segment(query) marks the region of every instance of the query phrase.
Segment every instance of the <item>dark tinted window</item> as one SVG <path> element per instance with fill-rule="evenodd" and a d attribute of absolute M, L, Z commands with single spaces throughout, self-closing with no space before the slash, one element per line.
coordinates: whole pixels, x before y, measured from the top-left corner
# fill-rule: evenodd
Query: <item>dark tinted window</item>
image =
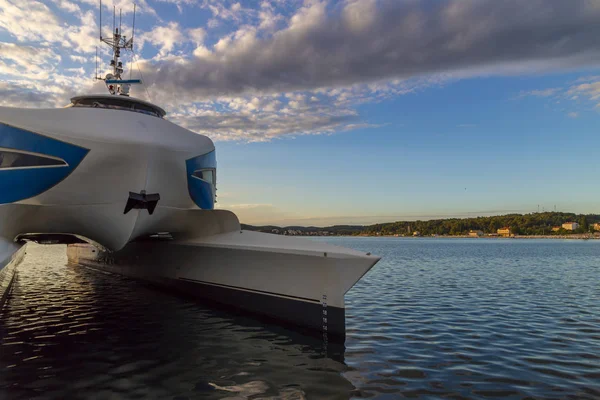
<path fill-rule="evenodd" d="M 74 105 L 76 107 L 93 107 L 115 109 L 135 111 L 155 116 L 160 117 L 160 113 L 152 107 L 147 105 L 116 97 L 114 98 L 91 98 L 78 99 Z"/>
<path fill-rule="evenodd" d="M 215 172 L 213 169 L 206 169 L 202 170 L 198 170 L 193 173 L 193 175 L 209 183 L 214 184 L 215 182 L 214 176 Z"/>
<path fill-rule="evenodd" d="M 194 176 L 210 184 L 212 190 L 213 198 L 216 202 L 216 170 L 211 168 L 207 169 L 198 170 L 194 171 L 193 176 Z"/>
<path fill-rule="evenodd" d="M 0 149 L 0 169 L 7 168 L 33 167 L 54 166 L 62 166 L 67 165 L 65 161 L 57 159 L 36 155 Z"/>
<path fill-rule="evenodd" d="M 138 103 L 134 103 L 133 106 L 135 111 L 136 111 L 152 115 L 159 116 L 159 114 L 151 107 L 147 105 Z"/>

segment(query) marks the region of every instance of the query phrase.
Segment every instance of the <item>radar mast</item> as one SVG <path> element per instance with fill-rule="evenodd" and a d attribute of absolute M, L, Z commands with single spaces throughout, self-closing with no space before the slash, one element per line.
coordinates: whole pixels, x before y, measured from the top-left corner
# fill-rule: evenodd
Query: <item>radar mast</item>
<path fill-rule="evenodd" d="M 113 6 L 113 28 L 112 37 L 103 37 L 102 32 L 102 0 L 100 0 L 100 5 L 99 16 L 100 22 L 99 37 L 100 41 L 106 44 L 111 48 L 113 57 L 110 62 L 113 71 L 104 77 L 100 77 L 96 71 L 96 79 L 104 81 L 110 94 L 117 95 L 129 96 L 129 92 L 131 84 L 141 84 L 141 79 L 130 79 L 126 80 L 122 79 L 123 68 L 123 64 L 120 59 L 121 55 L 121 50 L 128 50 L 133 51 L 136 6 L 134 2 L 132 31 L 131 36 L 128 40 L 122 33 L 121 25 L 122 19 L 122 9 L 119 10 L 119 23 L 117 27 L 116 22 L 116 7 Z"/>

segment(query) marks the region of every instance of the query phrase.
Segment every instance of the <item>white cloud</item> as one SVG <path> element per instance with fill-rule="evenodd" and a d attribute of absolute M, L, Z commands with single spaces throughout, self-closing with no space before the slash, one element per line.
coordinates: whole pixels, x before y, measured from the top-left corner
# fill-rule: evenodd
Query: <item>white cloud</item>
<path fill-rule="evenodd" d="M 567 94 L 573 96 L 578 96 L 576 97 L 582 96 L 588 98 L 589 100 L 596 101 L 600 100 L 600 81 L 595 81 L 593 82 L 585 83 L 573 86 L 569 88 Z"/>
<path fill-rule="evenodd" d="M 87 57 L 83 56 L 73 55 L 69 55 L 69 58 L 73 61 L 79 63 L 86 63 L 90 61 Z"/>
<path fill-rule="evenodd" d="M 244 9 L 239 1 L 232 4 L 228 7 L 222 0 L 204 0 L 201 6 L 210 10 L 213 15 L 215 19 L 239 21 L 243 17 L 245 13 L 252 13 L 255 11 L 251 9 Z"/>
<path fill-rule="evenodd" d="M 262 10 L 258 12 L 260 22 L 258 26 L 258 30 L 268 31 L 272 31 L 276 28 L 278 23 L 284 19 L 283 15 L 273 12 L 272 8 L 262 7 Z"/>
<path fill-rule="evenodd" d="M 96 14 L 92 11 L 88 11 L 80 16 L 80 26 L 70 26 L 66 32 L 66 38 L 71 42 L 74 47 L 71 49 L 77 52 L 90 53 L 95 51 L 98 41 L 98 36 L 99 32 L 96 23 Z"/>
<path fill-rule="evenodd" d="M 11 76 L 22 77 L 35 80 L 45 80 L 49 78 L 50 72 L 54 69 L 53 65 L 60 61 L 61 57 L 52 50 L 48 48 L 38 48 L 31 46 L 26 46 L 10 43 L 0 42 L 0 53 L 2 57 L 0 60 L 0 73 Z"/>
<path fill-rule="evenodd" d="M 19 41 L 36 41 L 55 42 L 64 39 L 64 25 L 52 11 L 46 5 L 39 2 L 28 1 L 0 0 L 0 29 L 9 33 Z"/>
<path fill-rule="evenodd" d="M 196 27 L 198 28 L 188 29 L 188 35 L 191 41 L 195 43 L 195 44 L 199 46 L 203 44 L 206 36 L 206 30 L 201 27 Z"/>
<path fill-rule="evenodd" d="M 171 4 L 175 5 L 180 13 L 184 12 L 183 11 L 184 6 L 190 5 L 194 5 L 195 4 L 195 0 L 156 0 L 159 2 Z"/>
<path fill-rule="evenodd" d="M 170 22 L 166 25 L 162 26 L 157 26 L 148 32 L 145 32 L 138 36 L 142 42 L 142 48 L 144 42 L 147 41 L 158 47 L 160 56 L 164 56 L 171 52 L 177 44 L 181 44 L 185 39 L 182 33 L 182 30 L 177 22 Z"/>
<path fill-rule="evenodd" d="M 533 96 L 536 97 L 549 97 L 559 92 L 561 88 L 549 88 L 547 89 L 525 91 L 524 91 L 520 93 L 519 97 Z"/>
<path fill-rule="evenodd" d="M 71 13 L 76 14 L 81 12 L 79 5 L 67 0 L 52 0 L 57 6 L 63 10 Z"/>
<path fill-rule="evenodd" d="M 590 103 L 595 109 L 600 109 L 600 76 L 588 76 L 579 78 L 570 84 L 563 87 L 559 87 L 550 89 L 546 89 L 534 90 L 526 92 L 522 92 L 518 97 L 530 96 L 545 97 L 552 98 L 552 101 L 559 105 L 563 101 L 567 101 L 572 103 L 584 110 L 589 109 Z M 567 112 L 567 116 L 571 118 L 577 118 L 581 115 L 580 111 Z"/>
<path fill-rule="evenodd" d="M 172 113 L 170 118 L 189 129 L 208 136 L 215 140 L 258 141 L 266 141 L 279 137 L 290 135 L 321 134 L 352 129 L 352 123 L 357 121 L 356 112 L 351 109 L 340 109 L 324 106 L 299 109 L 289 106 L 297 101 L 281 97 L 275 100 L 271 97 L 255 98 L 225 98 L 220 101 L 201 103 L 190 106 L 181 106 L 179 112 Z"/>

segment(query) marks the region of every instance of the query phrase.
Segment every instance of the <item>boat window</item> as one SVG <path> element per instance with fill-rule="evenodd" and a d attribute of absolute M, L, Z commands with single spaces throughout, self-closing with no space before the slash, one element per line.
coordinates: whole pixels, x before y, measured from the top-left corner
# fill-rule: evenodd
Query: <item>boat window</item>
<path fill-rule="evenodd" d="M 141 112 L 149 115 L 160 116 L 153 108 L 147 105 L 139 103 L 134 103 L 133 106 L 135 111 Z"/>
<path fill-rule="evenodd" d="M 113 98 L 107 98 L 103 97 L 99 98 L 89 97 L 78 99 L 73 103 L 73 107 L 85 107 L 100 108 L 126 110 L 138 112 L 154 116 L 161 117 L 161 114 L 155 109 L 152 106 L 117 97 Z"/>
<path fill-rule="evenodd" d="M 196 170 L 193 174 L 193 176 L 202 180 L 210 184 L 212 189 L 213 198 L 216 203 L 216 170 L 214 169 L 206 168 L 208 169 Z"/>
<path fill-rule="evenodd" d="M 17 168 L 47 167 L 62 166 L 68 165 L 65 161 L 60 159 L 36 154 L 16 151 L 12 150 L 0 149 L 0 169 Z"/>
<path fill-rule="evenodd" d="M 215 184 L 215 170 L 213 169 L 202 169 L 204 170 L 199 170 L 195 171 L 193 175 L 200 179 L 204 180 L 204 181 L 213 185 Z"/>

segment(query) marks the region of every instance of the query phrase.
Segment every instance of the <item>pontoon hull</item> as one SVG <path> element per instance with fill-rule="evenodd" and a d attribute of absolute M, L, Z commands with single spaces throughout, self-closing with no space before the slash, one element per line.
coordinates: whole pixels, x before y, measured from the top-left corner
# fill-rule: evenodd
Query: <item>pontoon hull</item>
<path fill-rule="evenodd" d="M 380 258 L 326 244 L 297 238 L 287 238 L 274 235 L 243 231 L 218 235 L 186 241 L 146 241 L 132 242 L 120 251 L 112 253 L 103 252 L 84 244 L 73 244 L 68 247 L 69 261 L 157 283 L 206 300 L 269 317 L 287 323 L 326 333 L 331 340 L 343 340 L 345 333 L 344 295 Z"/>
<path fill-rule="evenodd" d="M 8 295 L 15 278 L 17 266 L 20 264 L 25 254 L 25 247 L 19 244 L 6 241 L 0 238 L 0 310 L 1 310 Z"/>

